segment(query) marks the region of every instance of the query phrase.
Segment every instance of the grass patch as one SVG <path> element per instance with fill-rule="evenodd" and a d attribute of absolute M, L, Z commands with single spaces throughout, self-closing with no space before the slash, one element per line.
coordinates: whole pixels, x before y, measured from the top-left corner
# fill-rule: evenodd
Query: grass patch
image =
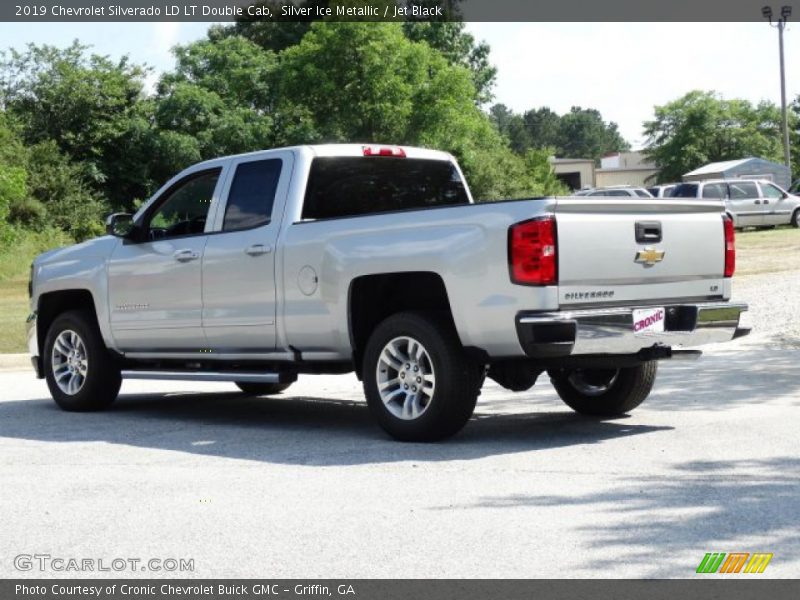
<path fill-rule="evenodd" d="M 12 280 L 0 281 L 0 353 L 18 353 L 27 351 L 25 320 L 29 313 L 29 309 L 27 289 L 27 279 L 23 280 Z"/>
<path fill-rule="evenodd" d="M 789 227 L 781 227 L 776 229 L 762 230 L 748 230 L 736 232 L 737 265 L 736 276 L 741 276 L 793 270 L 798 268 L 796 258 L 800 253 L 800 229 Z"/>
<path fill-rule="evenodd" d="M 59 231 L 50 230 L 41 232 L 18 231 L 10 232 L 0 248 L 0 353 L 19 353 L 27 351 L 27 343 L 25 321 L 30 309 L 27 288 L 30 265 L 35 256 L 48 249 L 72 243 L 69 237 Z"/>

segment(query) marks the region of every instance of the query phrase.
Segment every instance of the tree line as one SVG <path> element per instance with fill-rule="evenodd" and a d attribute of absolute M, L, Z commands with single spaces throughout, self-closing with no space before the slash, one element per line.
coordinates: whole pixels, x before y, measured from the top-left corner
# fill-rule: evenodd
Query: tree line
<path fill-rule="evenodd" d="M 190 164 L 216 156 L 296 144 L 335 142 L 380 142 L 431 147 L 450 151 L 459 159 L 477 200 L 566 193 L 547 161 L 550 156 L 599 158 L 605 153 L 630 149 L 614 123 L 606 122 L 595 109 L 575 107 L 561 116 L 544 107 L 517 114 L 500 104 L 487 110 L 497 72 L 489 61 L 489 50 L 456 22 L 269 22 L 244 19 L 229 25 L 211 27 L 204 39 L 174 49 L 176 67 L 160 76 L 153 90 L 148 86 L 149 68 L 124 58 L 117 60 L 95 54 L 77 41 L 67 48 L 34 45 L 3 53 L 0 64 L 0 233 L 8 244 L 14 230 L 55 228 L 81 240 L 102 232 L 102 216 L 113 210 L 133 210 L 170 177 Z M 662 170 L 662 178 L 671 179 L 706 162 L 750 155 L 780 158 L 779 116 L 775 105 L 723 99 L 710 92 L 693 92 L 656 110 L 654 119 L 644 124 L 649 143 L 646 150 Z M 311 0 L 306 4 L 326 4 L 328 0 Z"/>
<path fill-rule="evenodd" d="M 516 154 L 480 106 L 490 95 L 495 71 L 488 63 L 488 47 L 475 41 L 461 23 L 279 23 L 242 21 L 229 26 L 211 27 L 206 38 L 175 49 L 176 67 L 160 77 L 154 90 L 147 92 L 148 67 L 97 55 L 77 41 L 67 48 L 30 45 L 23 51 L 7 51 L 0 62 L 0 137 L 3 141 L 0 193 L 4 221 L 32 229 L 52 223 L 79 239 L 101 232 L 101 215 L 111 210 L 131 210 L 178 170 L 206 158 L 286 145 L 331 142 L 384 142 L 440 148 L 451 152 L 459 158 L 477 199 L 556 193 L 564 190 L 547 166 L 548 152 L 536 150 Z"/>

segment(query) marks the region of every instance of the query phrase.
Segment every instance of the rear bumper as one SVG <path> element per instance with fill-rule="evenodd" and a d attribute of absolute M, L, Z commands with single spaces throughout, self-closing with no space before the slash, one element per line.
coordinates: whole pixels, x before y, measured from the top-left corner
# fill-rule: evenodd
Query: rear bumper
<path fill-rule="evenodd" d="M 574 355 L 593 354 L 634 354 L 644 349 L 656 346 L 679 347 L 692 347 L 711 343 L 726 342 L 750 332 L 739 327 L 741 313 L 747 310 L 747 305 L 739 303 L 692 303 L 686 304 L 665 304 L 665 331 L 656 333 L 634 333 L 633 312 L 637 306 L 600 309 L 587 309 L 540 313 L 520 313 L 517 317 L 516 326 L 520 344 L 527 355 L 536 358 L 550 358 Z"/>

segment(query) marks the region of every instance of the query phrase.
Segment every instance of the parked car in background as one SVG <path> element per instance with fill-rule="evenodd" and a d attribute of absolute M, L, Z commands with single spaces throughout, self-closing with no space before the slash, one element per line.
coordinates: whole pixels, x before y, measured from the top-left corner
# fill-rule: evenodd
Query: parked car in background
<path fill-rule="evenodd" d="M 610 186 L 606 187 L 600 187 L 581 190 L 574 195 L 578 196 L 607 197 L 627 197 L 650 198 L 654 196 L 646 189 L 641 187 L 627 186 Z"/>
<path fill-rule="evenodd" d="M 732 218 L 736 228 L 771 226 L 787 224 L 800 228 L 800 198 L 789 193 L 770 181 L 764 180 L 746 180 L 742 179 L 728 180 L 717 179 L 697 182 L 685 182 L 678 185 L 672 192 L 672 197 L 683 198 L 722 199 L 725 203 L 726 211 Z"/>
<path fill-rule="evenodd" d="M 800 195 L 800 179 L 794 181 L 794 182 L 790 187 L 788 191 L 791 194 L 796 195 Z"/>
<path fill-rule="evenodd" d="M 670 197 L 672 192 L 678 184 L 674 183 L 664 184 L 648 187 L 647 190 L 653 197 L 657 198 Z"/>

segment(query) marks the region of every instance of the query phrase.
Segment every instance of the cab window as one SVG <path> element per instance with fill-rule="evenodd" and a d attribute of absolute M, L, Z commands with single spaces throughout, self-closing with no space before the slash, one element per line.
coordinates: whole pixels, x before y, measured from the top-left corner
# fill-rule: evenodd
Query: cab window
<path fill-rule="evenodd" d="M 216 186 L 221 170 L 220 168 L 191 175 L 176 184 L 157 202 L 156 206 L 145 219 L 145 226 L 150 240 L 166 239 L 188 235 L 194 235 L 203 233 Z"/>
<path fill-rule="evenodd" d="M 784 197 L 783 191 L 771 184 L 761 184 L 762 193 L 764 197 L 771 198 L 780 199 Z"/>
<path fill-rule="evenodd" d="M 708 184 L 703 187 L 702 197 L 710 199 L 724 199 L 727 194 L 727 185 L 720 183 L 715 183 L 713 184 Z"/>
<path fill-rule="evenodd" d="M 228 196 L 223 225 L 223 231 L 233 231 L 259 227 L 270 222 L 277 186 L 280 177 L 282 162 L 279 158 L 242 163 L 237 166 Z"/>
<path fill-rule="evenodd" d="M 755 182 L 738 182 L 729 184 L 730 199 L 753 199 L 758 198 L 758 194 Z"/>

